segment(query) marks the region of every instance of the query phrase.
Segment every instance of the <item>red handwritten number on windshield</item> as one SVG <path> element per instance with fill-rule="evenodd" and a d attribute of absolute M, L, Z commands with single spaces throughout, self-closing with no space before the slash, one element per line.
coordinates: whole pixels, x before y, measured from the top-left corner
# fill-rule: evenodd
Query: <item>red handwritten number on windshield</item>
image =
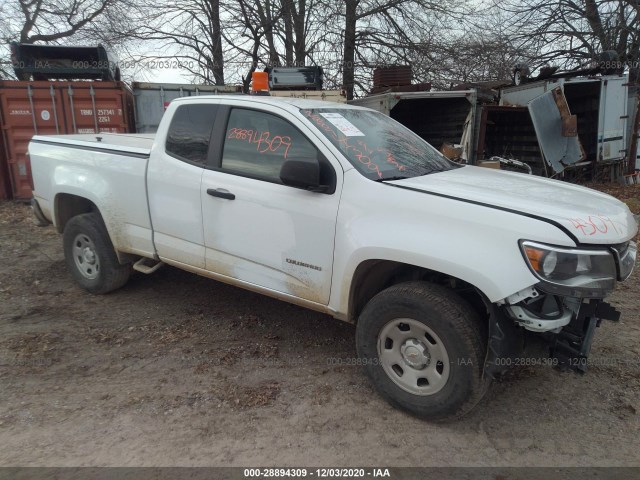
<path fill-rule="evenodd" d="M 343 134 L 338 135 L 332 126 L 327 123 L 324 118 L 316 114 L 304 113 L 310 119 L 322 130 L 336 141 L 338 145 L 346 153 L 351 153 L 358 162 L 364 165 L 370 170 L 376 173 L 379 179 L 383 177 L 378 163 L 383 161 L 392 165 L 400 171 L 405 171 L 406 167 L 400 164 L 389 150 L 379 147 L 374 150 L 367 143 L 360 139 L 356 141 L 355 146 L 351 141 L 350 137 Z M 375 158 L 382 156 L 384 159 Z"/>
<path fill-rule="evenodd" d="M 332 127 L 326 123 L 320 115 L 305 113 L 318 127 L 335 140 L 342 149 L 347 153 L 352 152 L 357 161 L 363 164 L 370 170 L 376 173 L 379 178 L 382 178 L 382 173 L 378 165 L 372 161 L 370 157 L 350 143 L 349 137 L 348 137 L 343 134 L 339 137 Z"/>

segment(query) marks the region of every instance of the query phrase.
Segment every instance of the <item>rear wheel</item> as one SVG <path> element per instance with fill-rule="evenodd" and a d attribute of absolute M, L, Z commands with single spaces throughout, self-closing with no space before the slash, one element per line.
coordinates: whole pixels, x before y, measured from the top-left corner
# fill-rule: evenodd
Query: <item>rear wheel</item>
<path fill-rule="evenodd" d="M 391 287 L 376 295 L 365 307 L 358 321 L 357 330 L 357 348 L 368 375 L 382 396 L 395 406 L 422 418 L 433 420 L 457 419 L 469 411 L 482 399 L 491 381 L 483 376 L 483 368 L 486 342 L 481 332 L 479 315 L 461 298 L 453 292 L 443 287 L 425 282 L 408 282 Z"/>
<path fill-rule="evenodd" d="M 119 262 L 105 226 L 100 216 L 96 213 L 87 213 L 72 218 L 65 226 L 63 239 L 65 258 L 68 267 L 77 283 L 85 289 L 92 293 L 99 294 L 107 293 L 124 285 L 130 276 L 130 265 L 123 265 Z"/>

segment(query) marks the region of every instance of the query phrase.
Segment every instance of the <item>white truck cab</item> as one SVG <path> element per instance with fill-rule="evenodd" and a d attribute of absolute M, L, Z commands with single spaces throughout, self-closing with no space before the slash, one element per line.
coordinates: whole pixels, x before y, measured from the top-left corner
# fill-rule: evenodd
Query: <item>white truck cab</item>
<path fill-rule="evenodd" d="M 159 265 L 167 264 L 316 310 L 357 325 L 357 350 L 365 370 L 381 394 L 394 405 L 427 419 L 457 418 L 469 411 L 483 396 L 491 380 L 520 353 L 524 337 L 533 335 L 549 344 L 549 363 L 584 372 L 594 332 L 601 319 L 616 319 L 620 315 L 602 299 L 629 276 L 635 264 L 637 224 L 626 205 L 602 193 L 558 181 L 452 163 L 414 133 L 388 117 L 365 108 L 309 100 L 246 96 L 198 96 L 175 100 L 169 106 L 156 135 L 98 135 L 34 136 L 29 148 L 34 179 L 33 208 L 41 221 L 53 223 L 64 236 L 65 257 L 70 271 L 81 286 L 94 293 L 106 293 L 124 285 L 133 269 L 151 274 Z"/>

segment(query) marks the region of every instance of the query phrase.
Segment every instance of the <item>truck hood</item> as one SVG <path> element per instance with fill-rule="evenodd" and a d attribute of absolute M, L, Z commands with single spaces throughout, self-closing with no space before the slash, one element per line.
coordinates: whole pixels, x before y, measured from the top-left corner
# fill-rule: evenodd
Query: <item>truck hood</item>
<path fill-rule="evenodd" d="M 555 180 L 523 174 L 470 166 L 447 171 L 391 182 L 396 186 L 475 203 L 531 216 L 553 223 L 564 231 L 575 241 L 582 244 L 620 244 L 633 238 L 638 233 L 638 226 L 633 216 L 626 205 L 613 197 L 591 189 Z"/>

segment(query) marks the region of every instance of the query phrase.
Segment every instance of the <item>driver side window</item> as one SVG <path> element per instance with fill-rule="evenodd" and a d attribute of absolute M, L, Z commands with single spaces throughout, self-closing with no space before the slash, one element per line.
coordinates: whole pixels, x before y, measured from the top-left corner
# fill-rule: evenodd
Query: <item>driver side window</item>
<path fill-rule="evenodd" d="M 318 162 L 318 152 L 314 145 L 295 127 L 287 121 L 275 115 L 248 109 L 234 108 L 230 114 L 226 132 L 221 165 L 222 170 L 241 175 L 265 180 L 270 182 L 281 183 L 279 176 L 281 167 L 285 160 L 292 160 Z"/>

